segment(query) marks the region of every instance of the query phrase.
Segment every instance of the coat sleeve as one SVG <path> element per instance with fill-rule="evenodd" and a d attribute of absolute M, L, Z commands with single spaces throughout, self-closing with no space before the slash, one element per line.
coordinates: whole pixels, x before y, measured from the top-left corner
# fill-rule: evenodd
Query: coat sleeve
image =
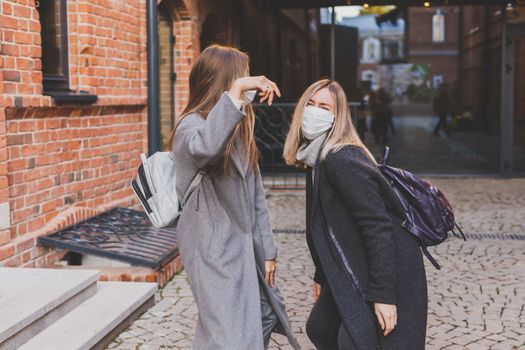
<path fill-rule="evenodd" d="M 393 239 L 394 229 L 392 222 L 380 193 L 376 177 L 378 175 L 376 166 L 360 148 L 348 146 L 339 151 L 329 154 L 325 162 L 328 179 L 340 195 L 357 225 L 364 241 L 368 259 L 369 273 L 369 283 L 366 289 L 368 301 L 389 304 L 396 304 L 396 289 L 395 244 Z"/>
<path fill-rule="evenodd" d="M 186 148 L 197 167 L 201 169 L 218 161 L 223 154 L 227 144 L 240 121 L 242 120 L 245 114 L 239 110 L 228 96 L 227 93 L 223 93 L 217 103 L 209 113 L 206 119 L 185 117 L 180 123 L 176 131 L 174 143 L 177 138 L 177 134 L 183 134 Z"/>
<path fill-rule="evenodd" d="M 263 248 L 264 250 L 265 260 L 272 260 L 276 258 L 278 254 L 278 250 L 275 243 L 273 232 L 271 228 L 270 221 L 264 189 L 261 174 L 258 166 L 255 171 L 255 207 L 257 224 L 261 232 Z"/>

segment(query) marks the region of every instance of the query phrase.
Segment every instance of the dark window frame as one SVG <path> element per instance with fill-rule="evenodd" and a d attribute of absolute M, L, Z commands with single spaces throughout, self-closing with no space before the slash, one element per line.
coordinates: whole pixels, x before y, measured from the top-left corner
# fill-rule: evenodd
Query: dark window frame
<path fill-rule="evenodd" d="M 36 2 L 36 8 L 39 13 L 41 27 L 43 15 L 39 9 L 41 1 L 59 1 L 59 8 L 60 13 L 58 17 L 60 27 L 59 31 L 60 35 L 60 44 L 59 51 L 60 63 L 59 70 L 61 74 L 46 73 L 44 65 L 44 57 L 46 53 L 44 41 L 41 28 L 41 46 L 42 50 L 41 61 L 41 67 L 43 79 L 43 94 L 51 96 L 57 103 L 93 103 L 97 101 L 97 96 L 90 94 L 86 91 L 75 92 L 70 90 L 69 85 L 69 58 L 68 35 L 67 0 L 41 0 Z M 51 20 L 56 20 L 52 18 Z"/>
<path fill-rule="evenodd" d="M 45 91 L 60 91 L 58 90 L 67 91 L 69 88 L 69 64 L 68 55 L 69 51 L 68 47 L 67 12 L 67 0 L 54 0 L 60 2 L 59 10 L 60 10 L 60 53 L 60 69 L 63 74 L 56 74 L 44 73 L 44 61 L 42 60 L 43 83 Z M 42 49 L 42 58 L 45 54 L 44 45 L 44 39 L 43 36 L 41 41 Z M 39 11 L 40 21 L 42 20 L 41 14 Z M 48 0 L 39 0 L 42 1 L 50 1 Z"/>

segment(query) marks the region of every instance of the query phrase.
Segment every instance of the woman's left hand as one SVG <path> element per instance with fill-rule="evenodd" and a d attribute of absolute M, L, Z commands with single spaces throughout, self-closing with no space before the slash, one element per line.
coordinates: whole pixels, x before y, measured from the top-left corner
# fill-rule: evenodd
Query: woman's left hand
<path fill-rule="evenodd" d="M 275 285 L 275 280 L 276 264 L 276 260 L 274 259 L 272 260 L 266 260 L 265 263 L 265 279 L 268 284 L 272 289 Z"/>
<path fill-rule="evenodd" d="M 388 304 L 374 303 L 374 310 L 384 335 L 386 336 L 394 329 L 397 324 L 397 310 L 396 305 Z"/>

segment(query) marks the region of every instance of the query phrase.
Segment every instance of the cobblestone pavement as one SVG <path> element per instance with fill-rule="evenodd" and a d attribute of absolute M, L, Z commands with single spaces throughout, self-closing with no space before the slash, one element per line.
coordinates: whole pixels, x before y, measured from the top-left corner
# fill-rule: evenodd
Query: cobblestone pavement
<path fill-rule="evenodd" d="M 442 266 L 442 271 L 436 271 L 431 265 L 427 265 L 429 288 L 429 311 L 427 337 L 427 349 L 525 349 L 525 180 L 521 179 L 441 178 L 431 180 L 446 193 L 456 210 L 459 222 L 468 234 L 486 234 L 489 238 L 462 240 L 452 239 L 431 250 Z M 181 273 L 173 278 L 157 295 L 157 303 L 114 340 L 107 349 L 190 349 L 197 315 L 197 310 L 185 279 L 185 273 Z M 312 305 L 311 290 L 311 277 L 313 268 L 303 234 L 295 233 L 278 233 L 276 237 L 280 251 L 278 277 L 279 285 L 285 297 L 293 328 L 303 349 L 314 349 L 305 334 L 304 324 Z M 269 197 L 269 206 L 273 225 L 277 232 L 291 232 L 304 230 L 304 195 L 299 192 L 272 192 Z M 272 338 L 271 349 L 290 349 L 284 337 L 277 335 Z"/>

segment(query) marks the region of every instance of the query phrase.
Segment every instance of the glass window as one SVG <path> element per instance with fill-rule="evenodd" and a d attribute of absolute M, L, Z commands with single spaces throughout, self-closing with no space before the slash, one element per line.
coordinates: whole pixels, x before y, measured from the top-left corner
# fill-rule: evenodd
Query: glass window
<path fill-rule="evenodd" d="M 44 90 L 64 90 L 68 89 L 67 35 L 67 25 L 66 0 L 41 0 L 35 2 L 39 15 L 41 27 L 42 55 L 42 68 L 44 84 Z"/>
<path fill-rule="evenodd" d="M 445 40 L 445 20 L 444 16 L 441 12 L 441 10 L 438 10 L 437 13 L 432 16 L 432 38 L 433 42 L 444 42 Z"/>
<path fill-rule="evenodd" d="M 383 59 L 386 60 L 401 60 L 403 57 L 403 44 L 402 40 L 385 40 L 384 46 L 383 49 Z"/>
<path fill-rule="evenodd" d="M 362 62 L 367 63 L 375 63 L 381 61 L 381 44 L 378 39 L 373 37 L 368 37 L 363 42 L 363 55 Z"/>

